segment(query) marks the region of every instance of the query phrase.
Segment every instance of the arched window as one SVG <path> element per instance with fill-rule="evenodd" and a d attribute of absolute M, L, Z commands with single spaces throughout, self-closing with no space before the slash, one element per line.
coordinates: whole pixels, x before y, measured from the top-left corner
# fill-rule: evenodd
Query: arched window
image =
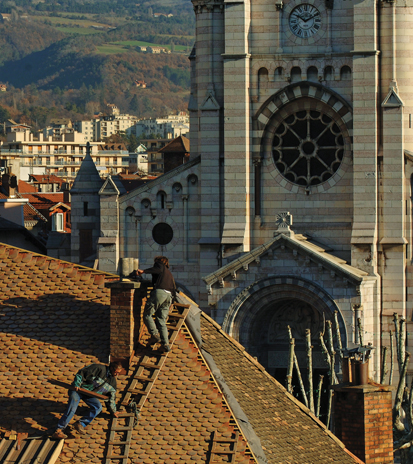
<path fill-rule="evenodd" d="M 274 74 L 274 80 L 279 82 L 284 80 L 284 69 L 281 67 L 277 67 Z"/>
<path fill-rule="evenodd" d="M 157 193 L 157 207 L 160 209 L 165 209 L 166 196 L 165 192 L 161 191 Z"/>
<path fill-rule="evenodd" d="M 258 85 L 259 93 L 261 93 L 267 88 L 268 78 L 268 70 L 265 68 L 260 68 L 258 72 Z"/>
<path fill-rule="evenodd" d="M 351 70 L 349 66 L 343 66 L 340 71 L 340 76 L 341 80 L 350 80 L 351 78 Z"/>
<path fill-rule="evenodd" d="M 310 81 L 317 82 L 318 80 L 318 70 L 316 67 L 312 66 L 308 68 L 307 73 L 307 80 Z"/>
<path fill-rule="evenodd" d="M 324 70 L 324 80 L 329 81 L 334 79 L 334 71 L 332 66 L 326 66 Z"/>
<path fill-rule="evenodd" d="M 291 70 L 291 82 L 300 82 L 301 80 L 301 68 L 299 67 L 293 67 Z"/>

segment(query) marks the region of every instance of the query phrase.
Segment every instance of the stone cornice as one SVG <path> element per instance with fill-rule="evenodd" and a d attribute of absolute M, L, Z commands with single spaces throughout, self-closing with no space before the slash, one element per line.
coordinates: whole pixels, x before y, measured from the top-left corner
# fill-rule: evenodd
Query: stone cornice
<path fill-rule="evenodd" d="M 240 257 L 215 272 L 203 277 L 206 284 L 210 287 L 217 282 L 222 282 L 224 278 L 235 275 L 239 269 L 247 270 L 250 263 L 255 262 L 259 263 L 261 257 L 271 251 L 283 246 L 291 250 L 294 255 L 298 254 L 305 255 L 309 261 L 316 263 L 324 269 L 343 277 L 347 281 L 355 285 L 359 285 L 364 279 L 369 277 L 368 273 L 349 265 L 343 260 L 325 252 L 322 248 L 307 242 L 305 237 L 299 236 L 289 237 L 283 234 L 279 234 L 266 243 L 247 253 Z"/>

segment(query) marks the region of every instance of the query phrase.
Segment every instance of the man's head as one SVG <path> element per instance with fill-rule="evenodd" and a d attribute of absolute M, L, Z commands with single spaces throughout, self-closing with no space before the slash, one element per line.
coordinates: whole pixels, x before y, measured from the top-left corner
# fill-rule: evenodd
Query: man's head
<path fill-rule="evenodd" d="M 169 261 L 167 257 L 163 256 L 158 256 L 154 258 L 154 263 L 159 262 L 165 265 L 166 268 L 169 268 Z"/>
<path fill-rule="evenodd" d="M 115 361 L 110 363 L 109 367 L 112 375 L 116 377 L 116 376 L 120 374 L 123 369 L 123 367 L 120 361 Z"/>

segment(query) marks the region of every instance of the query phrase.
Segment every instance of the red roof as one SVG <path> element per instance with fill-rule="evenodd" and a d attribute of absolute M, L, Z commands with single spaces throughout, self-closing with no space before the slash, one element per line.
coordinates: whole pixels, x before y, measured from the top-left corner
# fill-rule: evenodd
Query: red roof
<path fill-rule="evenodd" d="M 64 181 L 62 179 L 53 174 L 49 175 L 30 175 L 30 177 L 34 183 L 58 183 L 60 186 L 63 182 Z"/>
<path fill-rule="evenodd" d="M 20 180 L 18 180 L 18 189 L 19 193 L 37 193 L 38 191 L 37 186 L 36 188 L 33 184 Z"/>

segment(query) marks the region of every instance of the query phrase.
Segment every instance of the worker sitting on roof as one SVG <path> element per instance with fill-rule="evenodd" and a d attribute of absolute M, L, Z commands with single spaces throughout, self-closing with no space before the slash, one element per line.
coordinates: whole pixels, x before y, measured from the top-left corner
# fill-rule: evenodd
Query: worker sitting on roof
<path fill-rule="evenodd" d="M 63 432 L 72 419 L 78 407 L 80 400 L 83 400 L 90 409 L 89 413 L 75 423 L 74 427 L 79 433 L 84 434 L 85 432 L 84 428 L 91 423 L 94 418 L 101 412 L 102 406 L 98 398 L 88 396 L 80 391 L 79 388 L 103 395 L 108 395 L 108 408 L 115 417 L 119 417 L 116 411 L 116 402 L 115 404 L 117 384 L 116 378 L 122 369 L 122 364 L 119 361 L 115 362 L 111 362 L 109 366 L 98 364 L 94 364 L 85 367 L 78 371 L 72 384 L 74 389 L 69 391 L 69 400 L 67 408 L 65 412 L 59 421 L 56 430 L 52 436 L 55 439 L 63 439 L 68 437 Z"/>
<path fill-rule="evenodd" d="M 153 344 L 160 341 L 162 345 L 161 347 L 162 351 L 167 352 L 171 351 L 166 324 L 170 306 L 172 302 L 172 298 L 176 298 L 176 288 L 174 279 L 169 269 L 169 259 L 163 256 L 158 256 L 154 258 L 154 266 L 144 270 L 139 269 L 135 272 L 139 275 L 146 273 L 152 274 L 153 289 L 146 303 L 144 311 L 143 320 L 151 336 L 147 344 Z M 155 315 L 155 323 L 152 316 Z"/>

